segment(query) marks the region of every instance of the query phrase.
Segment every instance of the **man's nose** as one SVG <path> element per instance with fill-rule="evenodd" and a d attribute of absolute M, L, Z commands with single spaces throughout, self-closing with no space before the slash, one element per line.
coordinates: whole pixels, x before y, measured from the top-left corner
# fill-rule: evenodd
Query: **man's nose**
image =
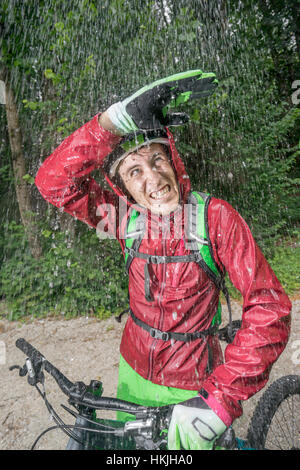
<path fill-rule="evenodd" d="M 156 169 L 156 168 L 149 165 L 150 166 L 147 166 L 144 172 L 145 177 L 147 182 L 155 183 L 159 181 L 161 179 L 161 175 L 159 170 Z"/>

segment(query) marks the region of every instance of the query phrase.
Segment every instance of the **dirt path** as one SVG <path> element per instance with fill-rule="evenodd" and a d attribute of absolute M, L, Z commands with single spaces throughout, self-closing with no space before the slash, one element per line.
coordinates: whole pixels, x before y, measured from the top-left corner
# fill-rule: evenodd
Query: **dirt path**
<path fill-rule="evenodd" d="M 42 400 L 35 389 L 29 386 L 26 379 L 19 377 L 17 371 L 9 372 L 8 368 L 15 364 L 23 365 L 25 357 L 15 346 L 16 339 L 22 337 L 39 349 L 46 358 L 60 369 L 70 380 L 88 383 L 92 379 L 102 380 L 104 387 L 104 396 L 115 396 L 119 355 L 119 345 L 126 318 L 119 324 L 113 318 L 103 321 L 82 317 L 71 320 L 55 320 L 51 319 L 37 320 L 27 323 L 9 322 L 5 320 L 0 320 L 0 380 L 1 386 L 0 409 L 0 449 L 29 449 L 37 436 L 45 429 L 54 424 Z M 293 303 L 292 333 L 286 349 L 272 369 L 270 382 L 283 375 L 300 374 L 300 299 L 294 298 Z M 67 401 L 52 378 L 47 376 L 46 390 L 49 401 L 59 413 L 66 423 L 73 424 L 72 417 L 60 407 L 61 402 L 67 405 Z M 39 442 L 38 449 L 64 449 L 68 438 L 60 431 L 50 431 Z M 239 437 L 245 437 L 250 415 L 262 391 L 244 403 L 244 415 L 233 425 Z M 240 317 L 241 306 L 234 302 L 233 309 L 234 320 Z"/>

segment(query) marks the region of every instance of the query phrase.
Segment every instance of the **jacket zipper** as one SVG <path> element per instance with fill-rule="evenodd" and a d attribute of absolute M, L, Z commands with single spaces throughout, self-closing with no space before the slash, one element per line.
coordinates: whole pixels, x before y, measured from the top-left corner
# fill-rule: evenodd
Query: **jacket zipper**
<path fill-rule="evenodd" d="M 162 323 L 163 325 L 163 312 L 162 301 L 166 278 L 166 263 L 163 263 L 162 266 L 163 267 L 162 286 L 160 291 L 158 300 L 158 304 L 160 308 L 160 313 L 161 313 L 159 321 L 159 328 L 160 330 Z M 155 350 L 158 340 L 154 339 L 151 345 L 149 354 L 148 371 L 148 375 L 147 379 L 151 381 L 153 374 L 153 358 Z M 166 254 L 166 241 L 164 238 L 162 241 L 163 252 L 163 256 L 167 255 Z"/>

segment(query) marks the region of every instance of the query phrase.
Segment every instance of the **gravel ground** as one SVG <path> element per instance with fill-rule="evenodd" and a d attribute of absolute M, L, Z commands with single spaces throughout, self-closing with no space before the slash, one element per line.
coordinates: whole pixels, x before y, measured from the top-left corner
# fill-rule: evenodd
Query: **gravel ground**
<path fill-rule="evenodd" d="M 88 383 L 92 379 L 102 380 L 104 387 L 104 395 L 114 397 L 116 391 L 120 338 L 126 321 L 124 317 L 121 324 L 117 323 L 114 318 L 100 321 L 94 318 L 80 317 L 72 320 L 56 319 L 47 319 L 24 322 L 10 322 L 4 319 L 0 320 L 0 375 L 1 387 L 0 410 L 0 450 L 18 450 L 29 449 L 37 436 L 45 429 L 54 424 L 42 400 L 35 389 L 29 386 L 26 379 L 19 377 L 18 371 L 8 371 L 9 367 L 16 364 L 23 365 L 25 357 L 15 346 L 16 339 L 23 337 L 39 350 L 45 357 L 62 371 L 70 380 Z M 293 298 L 292 331 L 288 346 L 273 367 L 270 378 L 270 383 L 282 375 L 300 374 L 300 296 Z M 52 378 L 47 373 L 46 392 L 50 402 L 66 423 L 73 424 L 72 417 L 60 407 L 61 402 L 67 405 L 67 399 L 61 392 Z M 234 423 L 235 432 L 242 438 L 245 437 L 252 412 L 262 391 L 244 403 L 244 415 Z M 60 430 L 48 432 L 39 442 L 37 449 L 64 449 L 68 438 Z M 237 303 L 233 303 L 233 319 L 240 318 L 241 306 Z M 225 317 L 227 311 L 224 305 Z"/>

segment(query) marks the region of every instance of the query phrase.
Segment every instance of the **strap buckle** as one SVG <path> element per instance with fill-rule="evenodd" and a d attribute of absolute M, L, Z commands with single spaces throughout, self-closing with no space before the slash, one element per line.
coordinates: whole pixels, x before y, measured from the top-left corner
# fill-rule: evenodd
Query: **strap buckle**
<path fill-rule="evenodd" d="M 168 332 L 164 332 L 158 329 L 154 328 L 150 328 L 149 332 L 151 337 L 155 339 L 159 339 L 164 341 L 168 341 L 170 339 L 170 335 Z"/>

